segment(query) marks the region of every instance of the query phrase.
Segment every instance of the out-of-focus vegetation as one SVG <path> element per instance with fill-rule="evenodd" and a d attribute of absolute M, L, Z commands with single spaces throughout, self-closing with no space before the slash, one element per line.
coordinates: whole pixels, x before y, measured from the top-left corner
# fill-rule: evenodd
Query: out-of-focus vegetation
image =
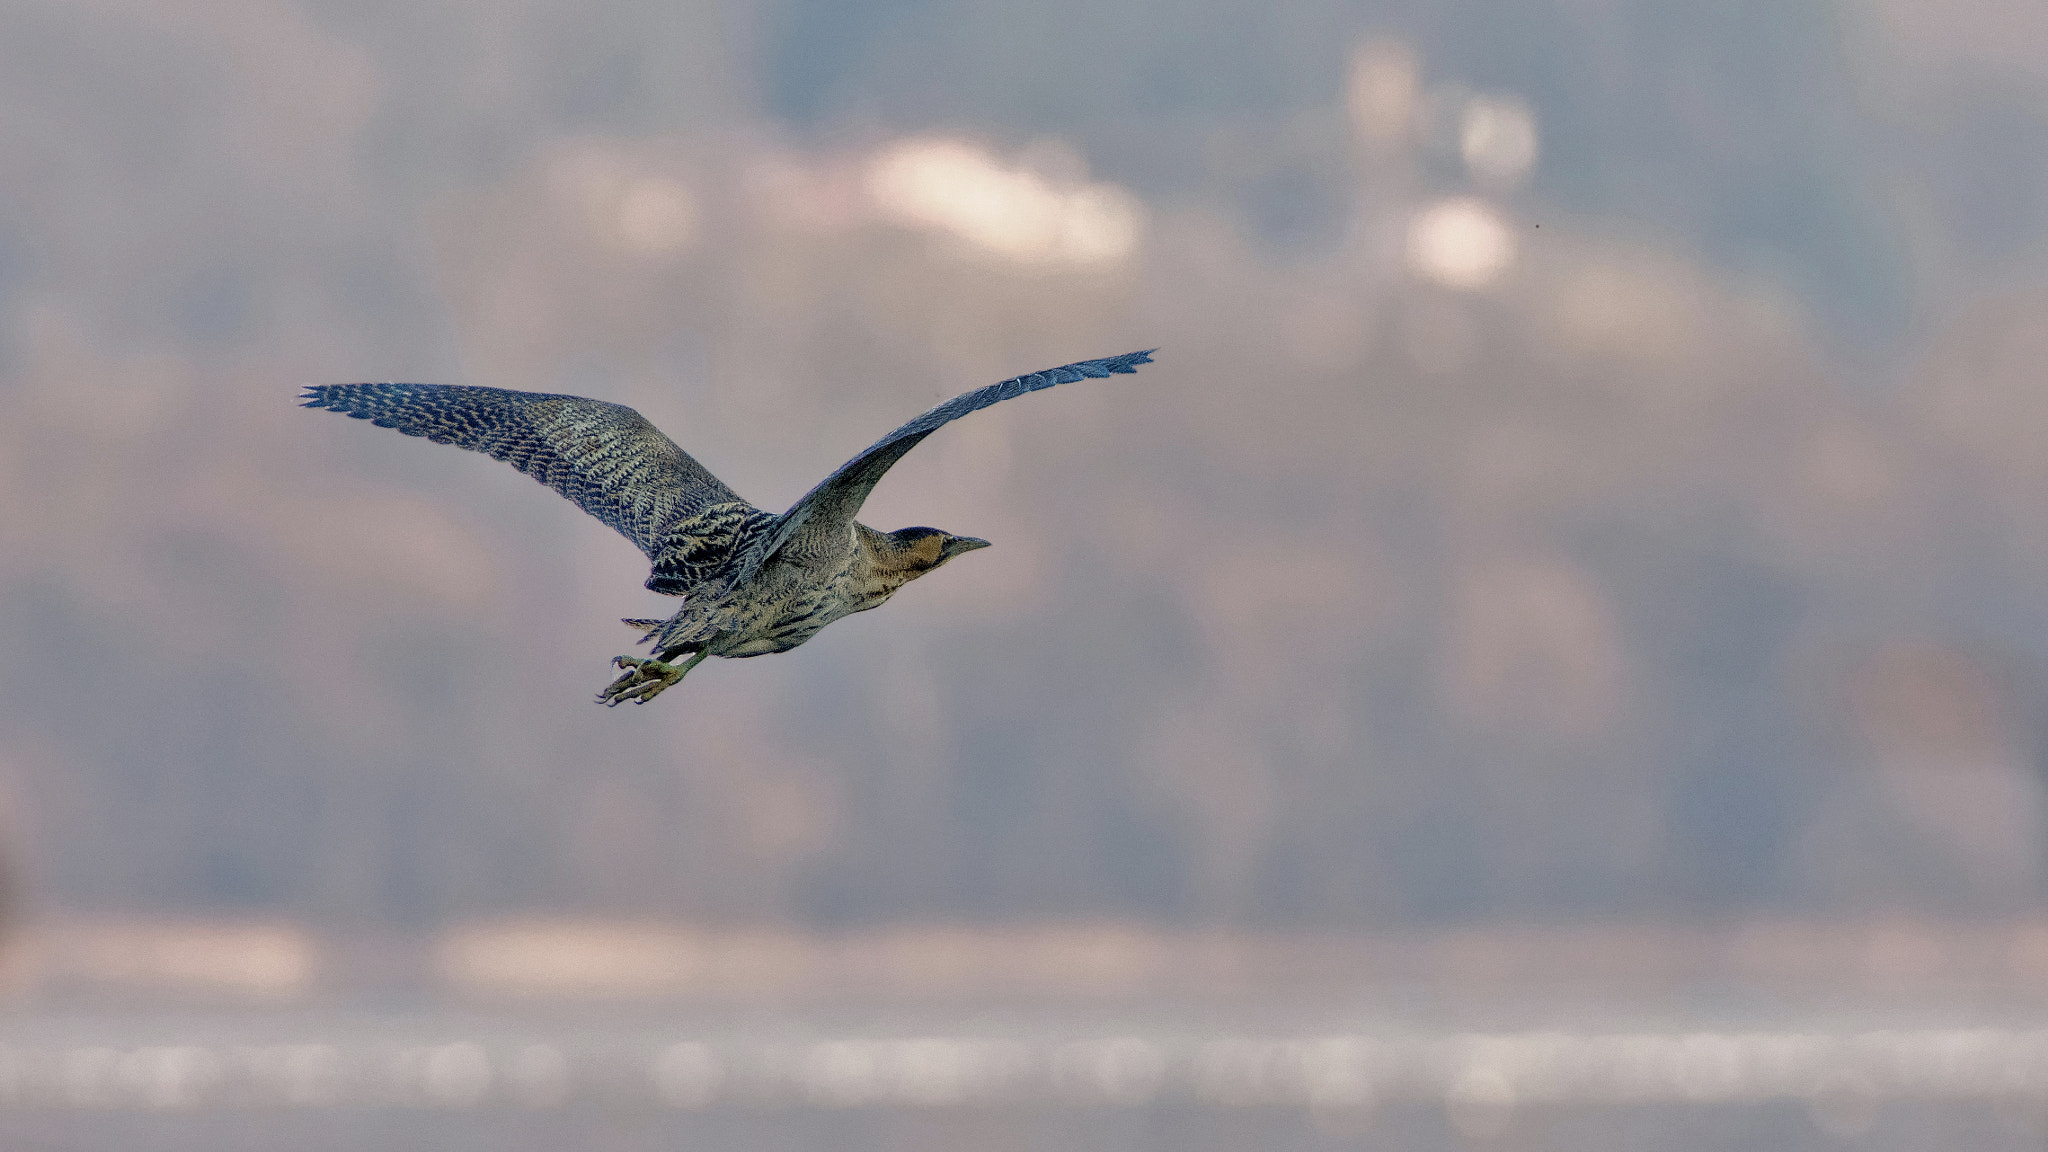
<path fill-rule="evenodd" d="M 27 0 L 0 8 L 0 774 L 7 858 L 31 907 L 79 914 L 184 913 L 403 926 L 538 912 L 827 927 L 934 921 L 1100 920 L 1289 929 L 1738 913 L 2004 915 L 2037 906 L 2045 877 L 2040 680 L 2048 630 L 2048 27 L 2023 2 L 1290 4 L 638 3 Z M 632 637 L 615 619 L 664 611 L 632 546 L 500 464 L 292 407 L 297 383 L 395 378 L 572 392 L 634 404 L 751 500 L 778 509 L 870 439 L 941 397 L 1012 373 L 1157 344 L 1157 367 L 1009 404 L 947 429 L 900 465 L 867 508 L 872 525 L 934 524 L 997 544 L 786 657 L 712 665 L 653 707 L 609 712 L 588 702 Z"/>

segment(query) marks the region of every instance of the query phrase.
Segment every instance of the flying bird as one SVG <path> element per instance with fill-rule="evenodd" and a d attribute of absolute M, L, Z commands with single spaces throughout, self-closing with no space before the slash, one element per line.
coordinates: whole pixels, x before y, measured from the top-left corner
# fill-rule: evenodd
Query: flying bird
<path fill-rule="evenodd" d="M 1066 382 L 1135 372 L 1156 349 L 1075 363 L 1017 377 L 958 395 L 902 425 L 842 465 L 784 513 L 769 513 L 746 502 L 632 408 L 582 397 L 470 386 L 376 383 L 309 386 L 301 398 L 304 407 L 332 410 L 413 436 L 481 452 L 512 465 L 568 499 L 636 544 L 652 563 L 647 589 L 685 601 L 668 619 L 627 619 L 652 649 L 651 657 L 619 656 L 612 663 L 624 671 L 597 696 L 607 706 L 652 700 L 708 657 L 743 658 L 789 651 L 845 615 L 879 607 L 906 583 L 990 542 L 922 526 L 879 533 L 854 519 L 865 499 L 890 467 L 943 424 L 1005 400 Z"/>

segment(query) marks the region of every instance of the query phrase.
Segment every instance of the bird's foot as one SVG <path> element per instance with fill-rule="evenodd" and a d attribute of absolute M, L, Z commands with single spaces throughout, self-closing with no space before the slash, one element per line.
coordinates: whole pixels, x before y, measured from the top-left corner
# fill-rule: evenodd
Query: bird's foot
<path fill-rule="evenodd" d="M 683 674 L 677 667 L 655 659 L 621 655 L 612 664 L 626 671 L 599 693 L 598 701 L 612 707 L 628 701 L 643 703 L 680 680 Z"/>
<path fill-rule="evenodd" d="M 611 708 L 625 702 L 644 703 L 680 681 L 688 671 L 709 654 L 701 652 L 678 667 L 655 659 L 621 655 L 612 664 L 626 670 L 599 694 L 597 700 Z"/>

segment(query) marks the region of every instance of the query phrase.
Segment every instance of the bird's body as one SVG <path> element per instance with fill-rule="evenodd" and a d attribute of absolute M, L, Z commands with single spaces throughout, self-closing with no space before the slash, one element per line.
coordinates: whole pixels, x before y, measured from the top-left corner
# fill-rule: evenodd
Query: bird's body
<path fill-rule="evenodd" d="M 817 567 L 778 557 L 764 564 L 756 577 L 722 598 L 702 597 L 667 620 L 631 622 L 645 628 L 649 639 L 660 651 L 705 651 L 714 656 L 741 658 L 783 652 L 802 644 L 827 625 L 849 614 L 881 606 L 902 586 L 965 548 L 968 539 L 928 530 L 905 530 L 930 533 L 900 545 L 889 535 L 856 524 L 857 544 L 834 562 Z M 770 528 L 777 517 L 751 508 L 746 529 Z M 740 553 L 735 549 L 721 553 L 724 558 Z"/>
<path fill-rule="evenodd" d="M 655 649 L 654 660 L 621 655 L 614 663 L 627 670 L 599 695 L 606 704 L 649 700 L 707 657 L 741 658 L 788 651 L 845 615 L 878 607 L 906 583 L 987 542 L 920 527 L 880 533 L 854 520 L 861 503 L 888 468 L 931 432 L 955 418 L 1023 393 L 1078 379 L 1133 372 L 1150 354 L 1137 352 L 1021 376 L 958 396 L 905 424 L 841 467 L 784 514 L 767 513 L 742 499 L 630 408 L 578 397 L 474 387 L 402 384 L 310 386 L 303 402 L 503 459 L 573 501 L 638 545 L 651 561 L 648 589 L 685 598 L 683 607 L 667 620 L 629 620 Z M 668 662 L 685 654 L 692 658 L 680 667 Z"/>

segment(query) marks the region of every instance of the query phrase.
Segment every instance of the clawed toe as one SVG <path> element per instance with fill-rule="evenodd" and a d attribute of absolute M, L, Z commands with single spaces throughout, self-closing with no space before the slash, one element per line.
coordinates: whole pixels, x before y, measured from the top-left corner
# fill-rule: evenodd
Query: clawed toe
<path fill-rule="evenodd" d="M 644 703 L 681 680 L 686 672 L 707 655 L 700 652 L 696 657 L 679 667 L 656 659 L 623 655 L 615 658 L 612 664 L 626 670 L 598 695 L 597 700 L 610 708 L 625 702 Z"/>
<path fill-rule="evenodd" d="M 668 687 L 668 682 L 657 679 L 635 685 L 606 701 L 607 705 L 613 707 L 629 701 L 638 704 L 644 703 Z"/>
<path fill-rule="evenodd" d="M 612 707 L 627 701 L 644 702 L 681 677 L 672 666 L 656 660 L 621 655 L 612 662 L 615 666 L 626 670 L 598 695 L 598 701 Z"/>

